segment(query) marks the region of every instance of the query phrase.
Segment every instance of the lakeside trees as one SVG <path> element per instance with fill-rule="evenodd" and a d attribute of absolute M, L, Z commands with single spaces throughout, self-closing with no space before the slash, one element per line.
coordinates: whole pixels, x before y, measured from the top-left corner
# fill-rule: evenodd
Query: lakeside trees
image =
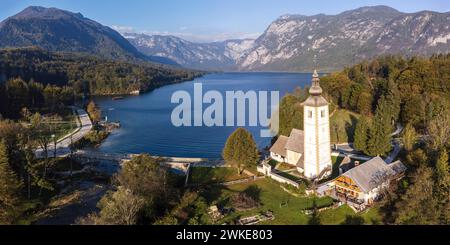
<path fill-rule="evenodd" d="M 87 111 L 90 117 L 94 124 L 97 124 L 101 119 L 101 111 L 98 107 L 94 101 L 90 101 L 87 106 Z"/>
<path fill-rule="evenodd" d="M 35 111 L 51 112 L 55 112 L 68 105 L 72 104 L 74 99 L 74 93 L 72 88 L 67 86 L 59 87 L 55 85 L 48 84 L 45 86 L 42 84 L 31 81 L 28 83 L 20 78 L 15 78 L 5 82 L 4 84 L 0 83 L 0 89 L 5 94 L 3 99 L 5 104 L 0 108 L 0 112 L 5 118 L 18 119 L 22 116 L 21 113 L 24 108 L 31 109 Z"/>
<path fill-rule="evenodd" d="M 256 144 L 251 133 L 243 128 L 238 128 L 230 135 L 226 142 L 222 155 L 225 161 L 229 164 L 233 166 L 237 169 L 239 175 L 242 174 L 243 170 L 248 167 L 256 165 L 258 161 L 259 157 L 259 152 Z"/>

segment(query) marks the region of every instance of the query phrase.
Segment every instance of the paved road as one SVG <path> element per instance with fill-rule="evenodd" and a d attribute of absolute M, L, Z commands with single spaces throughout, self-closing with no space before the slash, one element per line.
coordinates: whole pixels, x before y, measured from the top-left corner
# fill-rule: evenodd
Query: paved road
<path fill-rule="evenodd" d="M 56 157 L 64 157 L 70 154 L 70 150 L 69 146 L 72 142 L 76 142 L 85 136 L 93 128 L 92 123 L 86 111 L 82 109 L 76 109 L 79 119 L 77 123 L 78 128 L 71 133 L 58 140 L 56 147 Z M 54 143 L 50 143 L 48 147 L 48 153 L 49 157 L 54 157 L 55 147 Z M 38 148 L 35 153 L 38 158 L 44 157 L 44 152 L 42 148 Z"/>

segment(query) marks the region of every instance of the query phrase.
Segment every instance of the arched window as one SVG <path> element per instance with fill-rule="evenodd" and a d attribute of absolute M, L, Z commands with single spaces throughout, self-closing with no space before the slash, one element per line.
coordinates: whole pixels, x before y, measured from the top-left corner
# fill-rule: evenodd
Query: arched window
<path fill-rule="evenodd" d="M 311 118 L 312 118 L 312 111 L 310 109 L 308 112 L 308 117 Z"/>
<path fill-rule="evenodd" d="M 321 117 L 324 118 L 325 116 L 325 110 L 321 110 Z"/>

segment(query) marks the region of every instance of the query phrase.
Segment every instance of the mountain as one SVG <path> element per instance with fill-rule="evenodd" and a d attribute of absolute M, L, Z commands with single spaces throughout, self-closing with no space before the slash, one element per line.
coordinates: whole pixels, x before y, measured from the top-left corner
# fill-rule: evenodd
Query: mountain
<path fill-rule="evenodd" d="M 247 70 L 311 70 L 313 66 L 313 56 L 317 55 L 318 65 L 323 70 L 335 70 L 363 59 L 370 58 L 377 55 L 402 53 L 407 54 L 430 55 L 434 53 L 448 53 L 450 49 L 450 31 L 449 27 L 450 13 L 441 13 L 426 11 L 411 14 L 403 13 L 386 6 L 376 6 L 374 7 L 364 7 L 334 15 L 326 15 L 322 14 L 311 16 L 291 15 L 283 16 L 273 22 L 255 42 L 253 49 L 243 58 L 239 62 L 240 69 Z"/>
<path fill-rule="evenodd" d="M 174 36 L 150 35 L 131 33 L 124 33 L 124 36 L 141 52 L 148 55 L 166 57 L 175 61 L 179 64 L 183 66 L 196 69 L 217 70 L 236 70 L 237 68 L 236 60 L 245 54 L 245 50 L 249 50 L 253 46 L 254 40 L 247 39 L 241 40 L 228 40 L 223 42 L 203 43 L 195 43 Z"/>
<path fill-rule="evenodd" d="M 384 54 L 415 54 L 427 56 L 436 53 L 448 53 L 450 49 L 450 13 L 441 13 L 426 11 L 415 13 L 403 13 L 386 6 L 370 6 L 347 11 L 334 15 L 317 14 L 312 16 L 298 15 L 286 15 L 282 16 L 270 24 L 263 34 L 255 40 L 234 40 L 211 43 L 194 43 L 172 36 L 151 36 L 136 34 L 126 34 L 127 39 L 142 52 L 148 55 L 156 55 L 173 59 L 183 66 L 203 69 L 218 70 L 265 71 L 311 71 L 314 67 L 314 56 L 317 55 L 317 64 L 322 71 L 329 71 L 336 70 L 355 63 L 361 60 Z"/>
<path fill-rule="evenodd" d="M 0 47 L 19 47 L 36 46 L 51 51 L 81 52 L 87 53 L 105 58 L 109 58 L 119 60 L 147 60 L 165 63 L 176 64 L 165 57 L 148 57 L 140 52 L 116 31 L 87 18 L 80 14 L 54 8 L 48 8 L 32 6 L 25 9 L 19 13 L 6 19 L 0 23 Z"/>

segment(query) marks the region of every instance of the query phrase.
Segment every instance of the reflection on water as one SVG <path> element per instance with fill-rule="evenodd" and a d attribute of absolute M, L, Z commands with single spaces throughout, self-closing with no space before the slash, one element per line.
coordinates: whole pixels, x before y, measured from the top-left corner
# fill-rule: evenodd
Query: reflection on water
<path fill-rule="evenodd" d="M 292 92 L 296 87 L 308 85 L 311 79 L 311 74 L 297 73 L 224 73 L 222 74 L 213 74 L 188 82 L 166 86 L 140 96 L 127 97 L 121 100 L 114 100 L 105 97 L 96 99 L 109 121 L 120 121 L 122 127 L 115 131 L 101 146 L 99 150 L 105 152 L 130 153 L 148 153 L 161 156 L 194 157 L 219 158 L 226 139 L 237 127 L 176 127 L 172 125 L 170 117 L 173 109 L 178 105 L 170 103 L 172 93 L 178 90 L 184 90 L 193 95 L 193 82 L 203 82 L 203 94 L 209 90 L 217 90 L 225 97 L 225 91 L 236 90 L 241 90 L 245 92 L 250 90 L 261 91 L 279 91 L 281 97 L 287 92 Z M 260 126 L 246 127 L 253 135 L 260 149 L 270 144 L 270 138 L 259 138 Z"/>

